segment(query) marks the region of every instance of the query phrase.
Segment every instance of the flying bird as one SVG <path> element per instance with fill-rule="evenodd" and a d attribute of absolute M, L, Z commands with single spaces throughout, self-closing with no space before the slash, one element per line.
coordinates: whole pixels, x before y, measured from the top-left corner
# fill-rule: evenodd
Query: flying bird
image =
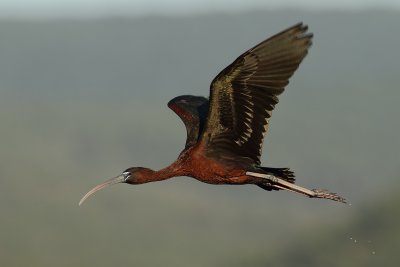
<path fill-rule="evenodd" d="M 187 95 L 179 96 L 169 101 L 168 105 L 181 119 L 186 127 L 187 139 L 183 150 L 172 164 L 158 171 L 142 167 L 130 167 L 117 176 L 93 188 L 80 201 L 79 206 L 91 195 L 97 191 L 111 185 L 119 183 L 140 184 L 164 180 L 177 176 L 189 176 L 208 184 L 230 184 L 234 185 L 253 184 L 265 190 L 285 190 L 300 193 L 312 198 L 323 198 L 346 203 L 345 199 L 334 193 L 319 189 L 307 189 L 295 184 L 294 172 L 287 168 L 274 168 L 261 166 L 261 159 L 263 140 L 268 130 L 273 109 L 278 102 L 278 97 L 289 83 L 289 79 L 293 74 L 307 54 L 312 42 L 313 35 L 307 32 L 308 26 L 299 23 L 265 40 L 241 55 L 217 75 L 211 83 L 209 100 L 204 97 Z"/>

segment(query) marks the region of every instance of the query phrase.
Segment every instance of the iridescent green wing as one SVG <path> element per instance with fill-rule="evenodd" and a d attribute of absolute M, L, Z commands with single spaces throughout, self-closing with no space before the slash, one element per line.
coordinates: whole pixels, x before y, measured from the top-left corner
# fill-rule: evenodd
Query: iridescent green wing
<path fill-rule="evenodd" d="M 312 34 L 306 33 L 308 27 L 302 24 L 298 24 L 260 43 L 240 56 L 230 65 L 219 73 L 211 83 L 210 94 L 210 106 L 206 125 L 200 139 L 207 144 L 207 156 L 222 160 L 236 158 L 241 161 L 246 160 L 259 166 L 262 149 L 263 139 L 267 131 L 272 111 L 278 102 L 278 95 L 282 93 L 289 80 L 302 61 L 311 45 Z"/>

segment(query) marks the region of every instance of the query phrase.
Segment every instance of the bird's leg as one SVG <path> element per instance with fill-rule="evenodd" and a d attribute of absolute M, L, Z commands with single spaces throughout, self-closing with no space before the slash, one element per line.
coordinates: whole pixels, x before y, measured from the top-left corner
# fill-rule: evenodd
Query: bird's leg
<path fill-rule="evenodd" d="M 282 189 L 286 189 L 304 194 L 308 196 L 313 197 L 315 196 L 315 193 L 311 190 L 304 188 L 288 182 L 275 176 L 266 174 L 251 172 L 246 172 L 246 175 L 249 175 L 255 177 L 266 179 L 272 183 L 275 187 L 276 184 L 282 186 Z"/>
<path fill-rule="evenodd" d="M 343 198 L 334 193 L 331 193 L 325 190 L 319 189 L 315 189 L 311 190 L 294 184 L 286 181 L 275 176 L 266 174 L 251 172 L 246 172 L 246 175 L 265 179 L 269 181 L 272 185 L 278 188 L 294 192 L 297 192 L 306 195 L 311 198 L 323 198 L 341 202 L 346 203 L 346 200 Z"/>

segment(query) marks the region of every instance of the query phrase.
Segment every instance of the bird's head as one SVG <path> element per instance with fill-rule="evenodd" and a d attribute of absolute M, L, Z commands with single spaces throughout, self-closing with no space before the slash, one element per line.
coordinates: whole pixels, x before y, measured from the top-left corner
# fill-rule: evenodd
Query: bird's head
<path fill-rule="evenodd" d="M 131 167 L 122 172 L 121 174 L 106 181 L 96 186 L 85 194 L 83 198 L 79 201 L 79 207 L 88 197 L 92 195 L 96 192 L 106 187 L 119 183 L 136 184 L 146 183 L 145 177 L 153 171 L 149 169 L 141 167 Z"/>

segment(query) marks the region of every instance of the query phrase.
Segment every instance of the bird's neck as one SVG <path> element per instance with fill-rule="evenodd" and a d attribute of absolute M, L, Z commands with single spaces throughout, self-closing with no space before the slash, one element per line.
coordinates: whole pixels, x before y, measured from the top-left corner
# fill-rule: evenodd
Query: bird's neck
<path fill-rule="evenodd" d="M 183 172 L 180 167 L 173 163 L 173 164 L 170 165 L 160 170 L 156 171 L 147 168 L 142 170 L 140 175 L 137 179 L 139 183 L 145 183 L 159 181 L 165 180 L 176 176 L 181 176 L 185 175 L 185 174 L 184 170 Z"/>

